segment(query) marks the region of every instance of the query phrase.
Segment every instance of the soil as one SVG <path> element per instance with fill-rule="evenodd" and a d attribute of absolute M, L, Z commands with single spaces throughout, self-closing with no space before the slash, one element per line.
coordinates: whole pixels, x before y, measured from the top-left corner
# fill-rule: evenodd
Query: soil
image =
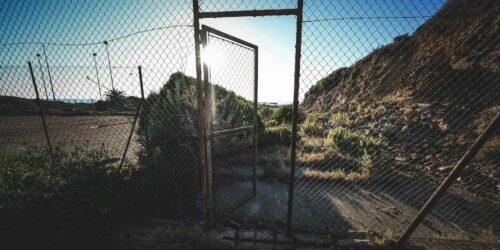
<path fill-rule="evenodd" d="M 45 117 L 49 136 L 53 147 L 73 145 L 96 149 L 100 149 L 104 144 L 111 157 L 122 157 L 130 131 L 133 117 L 125 116 L 52 116 L 50 115 Z M 0 150 L 17 155 L 31 147 L 45 147 L 47 144 L 42 121 L 40 116 L 0 116 Z M 139 148 L 139 144 L 134 137 L 131 143 L 128 153 L 129 160 L 135 160 L 136 153 Z"/>

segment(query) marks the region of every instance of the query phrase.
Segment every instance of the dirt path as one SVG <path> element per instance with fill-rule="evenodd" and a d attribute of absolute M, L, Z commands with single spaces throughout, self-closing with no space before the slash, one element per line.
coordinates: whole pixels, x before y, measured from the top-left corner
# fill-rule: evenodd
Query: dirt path
<path fill-rule="evenodd" d="M 398 186 L 362 185 L 345 182 L 320 182 L 303 185 L 299 181 L 296 185 L 294 200 L 294 227 L 298 229 L 323 232 L 329 231 L 335 233 L 341 234 L 347 231 L 367 231 L 376 232 L 385 238 L 394 238 L 400 235 L 417 213 L 421 205 L 434 189 L 430 186 L 425 190 L 421 190 L 416 193 L 409 186 L 405 189 Z M 247 225 L 280 224 L 285 225 L 287 216 L 288 184 L 279 182 L 257 181 L 257 195 L 224 219 L 225 222 L 233 221 Z M 436 209 L 415 232 L 414 237 L 466 239 L 468 235 L 459 228 L 461 224 L 470 225 L 474 222 L 465 222 L 458 218 L 442 215 L 451 210 L 460 201 L 465 208 L 467 202 L 458 197 L 448 195 L 446 199 L 449 204 L 443 204 Z M 234 203 L 237 198 L 251 192 L 251 182 L 249 178 L 227 177 L 216 179 L 216 202 L 219 209 Z M 490 216 L 495 216 L 496 210 L 485 211 L 472 205 L 469 206 L 477 210 L 469 212 Z M 485 229 L 489 227 L 498 228 L 498 225 L 484 225 Z"/>

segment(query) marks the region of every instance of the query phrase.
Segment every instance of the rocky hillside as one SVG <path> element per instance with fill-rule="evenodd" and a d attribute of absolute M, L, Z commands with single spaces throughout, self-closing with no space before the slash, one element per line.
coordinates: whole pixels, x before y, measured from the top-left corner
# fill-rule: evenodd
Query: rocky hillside
<path fill-rule="evenodd" d="M 426 102 L 435 100 L 450 102 L 457 98 L 451 93 L 467 87 L 471 95 L 483 92 L 485 89 L 498 90 L 499 85 L 500 61 L 500 45 L 498 41 L 500 36 L 500 2 L 495 0 L 474 1 L 466 0 L 453 0 L 444 5 L 440 11 L 423 25 L 411 36 L 405 35 L 394 38 L 394 42 L 376 50 L 348 68 L 343 68 L 338 70 L 321 80 L 306 93 L 302 106 L 307 111 L 330 111 L 337 108 L 353 97 L 362 102 L 397 95 L 401 97 L 414 97 L 416 102 Z M 483 101 L 491 103 L 491 98 Z"/>
<path fill-rule="evenodd" d="M 323 114 L 327 116 L 341 112 L 346 114 L 350 124 L 342 123 L 335 126 L 346 126 L 355 131 L 382 139 L 388 143 L 387 154 L 398 161 L 401 166 L 408 165 L 406 171 L 415 172 L 425 172 L 432 176 L 445 176 L 448 170 L 465 151 L 486 125 L 500 109 L 500 1 L 496 0 L 473 1 L 469 0 L 450 0 L 431 18 L 411 35 L 403 35 L 395 38 L 392 43 L 377 49 L 350 67 L 339 69 L 317 82 L 305 95 L 301 108 L 309 115 Z M 471 174 L 475 179 L 470 183 L 490 183 L 489 194 L 498 193 L 499 184 L 498 155 L 500 148 L 500 140 L 497 132 L 496 136 L 488 142 L 487 147 L 481 152 L 479 160 L 483 162 L 480 172 Z"/>

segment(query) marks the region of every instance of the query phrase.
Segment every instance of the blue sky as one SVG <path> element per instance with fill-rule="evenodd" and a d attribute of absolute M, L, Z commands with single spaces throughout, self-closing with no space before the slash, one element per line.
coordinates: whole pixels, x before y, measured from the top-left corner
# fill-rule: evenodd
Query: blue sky
<path fill-rule="evenodd" d="M 30 83 L 26 73 L 26 61 L 31 60 L 38 69 L 36 54 L 42 51 L 42 45 L 35 42 L 60 44 L 45 46 L 51 67 L 51 72 L 60 98 L 98 98 L 96 85 L 88 80 L 87 76 L 95 81 L 96 77 L 92 53 L 98 53 L 97 59 L 101 83 L 109 89 L 111 80 L 105 53 L 105 46 L 99 42 L 125 36 L 135 32 L 151 29 L 161 29 L 130 36 L 110 43 L 109 48 L 115 85 L 132 95 L 138 95 L 136 65 L 142 65 L 144 69 L 146 92 L 157 90 L 173 71 L 182 71 L 193 75 L 194 63 L 192 24 L 192 3 L 188 0 L 176 1 L 154 0 L 145 1 L 125 0 L 104 1 L 64 0 L 41 1 L 17 0 L 3 0 L 0 9 L 0 44 L 24 42 L 29 44 L 1 46 L 0 71 L 1 76 L 0 87 L 1 94 L 31 96 Z M 405 33 L 411 33 L 442 5 L 443 0 L 362 0 L 304 1 L 303 49 L 301 95 L 318 80 L 340 67 L 348 66 L 378 47 L 391 42 L 393 37 Z M 259 97 L 261 101 L 291 102 L 292 96 L 295 31 L 295 16 L 273 17 L 206 19 L 203 23 L 259 45 L 260 50 L 259 73 Z M 228 0 L 224 5 L 219 1 L 201 1 L 201 7 L 206 11 L 235 9 L 238 3 L 243 3 L 242 9 L 282 7 L 294 7 L 295 1 L 288 0 L 274 1 L 244 1 Z M 37 79 L 47 78 L 47 69 L 43 66 L 41 70 L 35 70 Z M 181 27 L 164 28 L 173 24 Z"/>

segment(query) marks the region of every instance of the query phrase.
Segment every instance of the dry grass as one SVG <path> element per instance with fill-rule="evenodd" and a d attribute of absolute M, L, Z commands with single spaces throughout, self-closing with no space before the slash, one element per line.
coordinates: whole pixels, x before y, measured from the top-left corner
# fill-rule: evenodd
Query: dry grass
<path fill-rule="evenodd" d="M 341 170 L 327 171 L 312 170 L 312 169 L 307 168 L 303 171 L 303 175 L 308 178 L 312 178 L 322 180 L 339 180 L 356 181 L 360 181 L 368 179 L 368 175 L 363 173 L 353 172 L 347 173 Z"/>
<path fill-rule="evenodd" d="M 317 152 L 307 153 L 299 151 L 297 155 L 297 160 L 300 162 L 304 163 L 321 162 L 325 161 L 333 157 L 335 154 L 334 152 L 330 151 Z"/>

